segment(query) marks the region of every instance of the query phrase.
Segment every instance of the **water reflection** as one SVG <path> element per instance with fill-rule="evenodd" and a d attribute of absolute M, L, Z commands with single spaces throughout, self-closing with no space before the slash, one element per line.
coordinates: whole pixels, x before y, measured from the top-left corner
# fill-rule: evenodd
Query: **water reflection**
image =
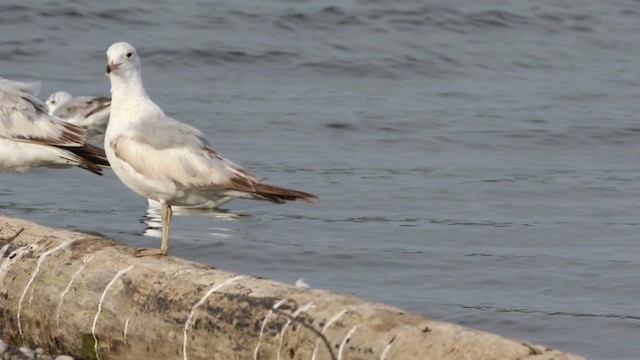
<path fill-rule="evenodd" d="M 180 207 L 173 207 L 173 216 L 208 216 L 216 219 L 229 220 L 235 220 L 248 216 L 246 215 L 233 213 L 226 210 L 215 208 Z M 147 209 L 145 215 L 140 221 L 148 225 L 142 235 L 146 236 L 160 238 L 162 229 L 161 208 L 150 204 Z M 222 232 L 219 236 L 224 237 L 228 235 Z M 221 228 L 220 230 L 226 230 Z M 218 235 L 214 233 L 213 235 Z"/>

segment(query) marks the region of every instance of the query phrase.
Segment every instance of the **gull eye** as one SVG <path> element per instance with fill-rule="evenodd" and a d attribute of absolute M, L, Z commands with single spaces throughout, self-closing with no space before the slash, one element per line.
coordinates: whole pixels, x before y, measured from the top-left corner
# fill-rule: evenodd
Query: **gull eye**
<path fill-rule="evenodd" d="M 52 99 L 51 104 L 55 104 L 56 102 L 57 101 L 53 100 Z"/>
<path fill-rule="evenodd" d="M 126 55 L 127 58 L 131 58 L 133 54 L 132 52 L 128 52 Z"/>

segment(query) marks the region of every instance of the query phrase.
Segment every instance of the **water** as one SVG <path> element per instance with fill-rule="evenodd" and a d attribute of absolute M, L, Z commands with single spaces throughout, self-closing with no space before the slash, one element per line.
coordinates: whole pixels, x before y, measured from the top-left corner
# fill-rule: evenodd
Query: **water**
<path fill-rule="evenodd" d="M 637 115 L 640 111 L 640 3 L 631 0 L 491 1 L 344 0 L 340 1 L 242 0 L 179 4 L 167 1 L 111 1 L 98 4 L 79 1 L 26 2 L 0 6 L 0 64 L 4 78 L 44 81 L 42 97 L 62 88 L 77 94 L 108 95 L 108 79 L 103 76 L 108 45 L 125 39 L 137 46 L 143 62 L 143 77 L 150 95 L 170 115 L 200 128 L 220 152 L 273 183 L 319 194 L 319 203 L 279 205 L 239 200 L 226 205 L 227 215 L 207 213 L 174 218 L 171 237 L 172 254 L 236 272 L 259 275 L 290 283 L 303 276 L 312 286 L 350 293 L 444 320 L 551 346 L 595 359 L 636 359 L 640 357 L 640 251 L 638 245 L 640 225 L 640 127 Z M 136 246 L 159 246 L 153 217 L 148 215 L 146 202 L 119 183 L 111 171 L 101 178 L 84 171 L 39 169 L 26 174 L 0 174 L 0 212 L 52 226 L 100 234 Z"/>

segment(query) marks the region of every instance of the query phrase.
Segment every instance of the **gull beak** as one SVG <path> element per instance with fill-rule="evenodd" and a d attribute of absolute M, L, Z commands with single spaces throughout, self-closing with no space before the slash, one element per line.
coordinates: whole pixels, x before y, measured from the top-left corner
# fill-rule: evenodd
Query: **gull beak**
<path fill-rule="evenodd" d="M 108 63 L 106 69 L 106 74 L 104 75 L 108 76 L 112 71 L 117 70 L 120 64 L 117 64 L 112 61 Z"/>

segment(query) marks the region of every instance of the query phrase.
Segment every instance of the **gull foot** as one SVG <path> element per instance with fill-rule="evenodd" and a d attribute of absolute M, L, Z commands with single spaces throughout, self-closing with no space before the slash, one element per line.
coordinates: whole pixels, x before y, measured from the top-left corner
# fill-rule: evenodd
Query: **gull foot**
<path fill-rule="evenodd" d="M 168 254 L 160 249 L 154 248 L 138 248 L 137 251 L 136 257 L 155 256 L 165 256 Z"/>

